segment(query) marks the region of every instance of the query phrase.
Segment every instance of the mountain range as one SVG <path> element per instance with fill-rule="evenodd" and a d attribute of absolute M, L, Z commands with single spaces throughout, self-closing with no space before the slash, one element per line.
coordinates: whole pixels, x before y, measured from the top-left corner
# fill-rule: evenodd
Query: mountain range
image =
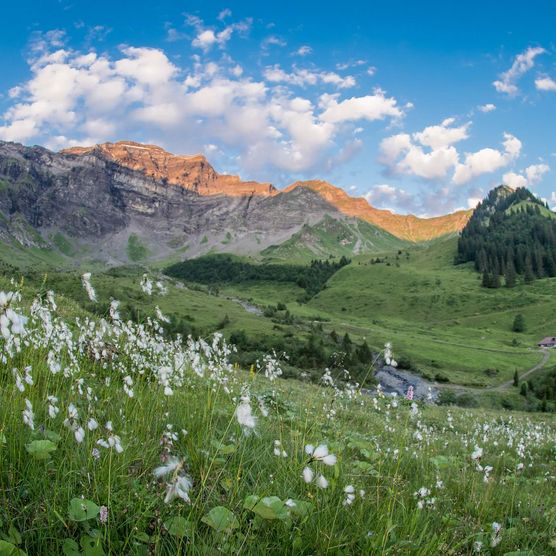
<path fill-rule="evenodd" d="M 351 197 L 342 189 L 322 180 L 298 181 L 281 190 L 268 183 L 242 180 L 237 176 L 219 174 L 203 155 L 185 156 L 174 155 L 157 146 L 124 141 L 85 147 L 74 147 L 56 153 L 38 146 L 28 147 L 14 143 L 0 142 L 0 240 L 13 245 L 51 249 L 80 258 L 116 262 L 178 255 L 182 258 L 216 251 L 289 257 L 293 246 L 310 256 L 363 253 L 432 239 L 462 231 L 473 211 L 462 211 L 435 218 L 420 218 L 410 215 L 401 215 L 372 207 L 365 199 Z"/>

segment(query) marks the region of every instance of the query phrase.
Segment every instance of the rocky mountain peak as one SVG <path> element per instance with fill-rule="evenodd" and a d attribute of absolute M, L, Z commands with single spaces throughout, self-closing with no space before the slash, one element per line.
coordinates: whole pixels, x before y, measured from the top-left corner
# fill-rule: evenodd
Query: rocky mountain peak
<path fill-rule="evenodd" d="M 131 141 L 120 141 L 115 143 L 105 143 L 88 147 L 74 147 L 63 150 L 62 154 L 72 156 L 81 156 L 90 155 L 102 157 L 134 171 L 138 171 L 155 180 L 174 185 L 178 185 L 201 195 L 214 195 L 243 196 L 252 195 L 269 196 L 278 193 L 271 183 L 262 183 L 251 181 L 243 181 L 237 176 L 219 174 L 213 168 L 204 155 L 175 155 L 156 145 L 143 144 Z"/>

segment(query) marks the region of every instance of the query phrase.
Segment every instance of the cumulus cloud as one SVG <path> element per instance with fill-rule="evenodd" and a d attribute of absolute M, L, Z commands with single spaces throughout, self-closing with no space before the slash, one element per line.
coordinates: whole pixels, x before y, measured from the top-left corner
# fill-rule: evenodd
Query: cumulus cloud
<path fill-rule="evenodd" d="M 371 95 L 367 95 L 360 97 L 353 97 L 339 101 L 337 94 L 333 95 L 327 94 L 322 95 L 319 102 L 319 106 L 324 109 L 320 117 L 322 121 L 330 123 L 339 123 L 348 121 L 369 120 L 367 121 L 381 120 L 387 117 L 394 118 L 399 118 L 403 116 L 403 110 L 399 107 L 395 98 L 391 97 L 387 97 L 384 91 L 378 89 Z"/>
<path fill-rule="evenodd" d="M 454 126 L 455 122 L 454 118 L 448 118 L 438 125 L 429 126 L 414 134 L 402 133 L 385 138 L 380 145 L 379 161 L 386 166 L 389 173 L 414 176 L 427 180 L 445 180 L 451 173 L 451 182 L 456 185 L 461 185 L 485 173 L 489 173 L 508 165 L 519 156 L 521 149 L 521 142 L 511 134 L 504 134 L 503 150 L 485 148 L 475 152 L 467 152 L 462 158 L 454 145 L 459 142 L 468 138 L 469 122 L 459 126 Z"/>
<path fill-rule="evenodd" d="M 508 133 L 504 133 L 503 150 L 489 148 L 485 148 L 478 151 L 465 154 L 464 161 L 456 165 L 452 180 L 457 185 L 463 184 L 483 174 L 493 172 L 508 165 L 519 156 L 522 144 L 516 137 Z"/>
<path fill-rule="evenodd" d="M 380 155 L 379 160 L 388 168 L 391 173 L 398 174 L 413 175 L 424 179 L 435 180 L 445 178 L 458 162 L 458 153 L 453 144 L 467 138 L 470 122 L 458 127 L 453 127 L 454 119 L 450 118 L 437 125 L 429 126 L 412 135 L 405 133 L 398 134 L 384 139 L 380 145 Z"/>
<path fill-rule="evenodd" d="M 252 19 L 247 19 L 228 25 L 220 30 L 205 26 L 203 20 L 196 16 L 189 14 L 186 18 L 186 23 L 196 29 L 196 35 L 191 44 L 195 48 L 201 49 L 206 53 L 215 46 L 224 48 L 227 42 L 231 39 L 235 31 L 245 35 L 250 30 L 252 23 Z M 218 19 L 221 21 L 232 15 L 230 10 L 223 10 L 219 15 Z"/>
<path fill-rule="evenodd" d="M 496 105 L 492 104 L 493 103 L 489 103 L 487 104 L 486 104 L 478 106 L 478 110 L 484 113 L 488 113 L 493 111 L 496 110 Z"/>
<path fill-rule="evenodd" d="M 155 141 L 177 153 L 197 152 L 215 146 L 214 152 L 228 151 L 242 171 L 260 170 L 259 176 L 276 176 L 275 172 L 305 173 L 343 163 L 359 151 L 363 143 L 341 125 L 346 121 L 360 122 L 396 118 L 404 114 L 395 99 L 380 92 L 368 96 L 343 99 L 339 94 L 312 98 L 300 93 L 300 82 L 255 79 L 245 75 L 242 67 L 229 57 L 221 57 L 218 62 L 205 60 L 205 56 L 193 55 L 191 65 L 179 66 L 171 61 L 162 49 L 126 46 L 114 57 L 92 51 L 83 53 L 62 48 L 52 49 L 52 40 L 39 46 L 30 65 L 31 77 L 10 90 L 11 106 L 0 116 L 0 140 L 39 141 L 54 148 L 126 138 Z M 341 89 L 347 79 L 330 72 L 312 70 L 306 73 L 299 71 L 296 79 L 322 86 L 329 84 Z M 200 30 L 205 24 L 191 15 L 189 23 Z M 57 35 L 53 40 L 63 40 Z"/>
<path fill-rule="evenodd" d="M 538 90 L 545 91 L 556 91 L 556 82 L 551 78 L 547 76 L 543 76 L 545 77 L 540 77 L 535 80 L 535 85 Z"/>
<path fill-rule="evenodd" d="M 519 91 L 516 84 L 519 79 L 533 67 L 537 56 L 546 52 L 544 48 L 538 47 L 530 47 L 516 56 L 510 69 L 500 75 L 500 79 L 493 82 L 493 85 L 498 92 L 510 95 L 514 95 Z"/>
<path fill-rule="evenodd" d="M 282 69 L 279 64 L 267 67 L 264 71 L 264 76 L 267 81 L 278 83 L 286 83 L 291 85 L 302 86 L 322 84 L 331 84 L 336 86 L 341 89 L 353 87 L 356 83 L 355 79 L 351 76 L 343 77 L 334 72 L 310 70 L 294 67 L 292 71 L 289 73 Z"/>
<path fill-rule="evenodd" d="M 509 172 L 503 175 L 502 182 L 512 188 L 527 187 L 532 186 L 541 181 L 544 174 L 551 170 L 547 164 L 542 163 L 528 166 L 522 173 Z"/>

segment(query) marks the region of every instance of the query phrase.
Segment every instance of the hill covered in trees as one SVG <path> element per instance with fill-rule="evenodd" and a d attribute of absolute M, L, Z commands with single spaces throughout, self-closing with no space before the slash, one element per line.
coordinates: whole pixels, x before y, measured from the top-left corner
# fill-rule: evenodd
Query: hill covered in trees
<path fill-rule="evenodd" d="M 280 282 L 288 282 L 293 283 L 304 289 L 308 298 L 312 297 L 324 288 L 327 280 L 337 271 L 351 262 L 343 255 L 338 261 L 322 260 L 314 260 L 308 265 L 268 264 L 254 264 L 226 255 L 216 254 L 188 260 L 172 265 L 165 270 L 166 274 L 175 278 L 206 284 L 220 284 L 241 283 L 253 281 Z"/>
<path fill-rule="evenodd" d="M 488 195 L 477 207 L 473 215 L 462 232 L 458 242 L 456 264 L 474 262 L 476 270 L 483 274 L 483 286 L 493 288 L 500 287 L 503 283 L 508 287 L 514 287 L 519 279 L 528 284 L 538 278 L 556 276 L 556 214 L 542 201 L 525 188 L 512 189 L 506 186 L 499 186 L 491 191 Z"/>

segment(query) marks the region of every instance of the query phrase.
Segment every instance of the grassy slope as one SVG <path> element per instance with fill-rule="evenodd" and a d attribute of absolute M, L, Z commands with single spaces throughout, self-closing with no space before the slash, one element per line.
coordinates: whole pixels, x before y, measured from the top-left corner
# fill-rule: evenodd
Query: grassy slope
<path fill-rule="evenodd" d="M 365 222 L 352 219 L 336 220 L 326 215 L 323 220 L 314 225 L 306 225 L 289 239 L 279 245 L 269 247 L 260 253 L 267 259 L 272 260 L 297 261 L 306 262 L 316 258 L 326 258 L 331 255 L 339 257 L 343 255 L 349 258 L 360 253 L 372 253 L 400 248 L 409 244 L 380 229 Z"/>
<path fill-rule="evenodd" d="M 556 279 L 545 279 L 527 287 L 519 286 L 514 289 L 487 290 L 481 287 L 477 274 L 467 267 L 454 267 L 452 263 L 456 239 L 452 238 L 406 249 L 396 262 L 397 251 L 388 255 L 389 264 L 370 264 L 375 255 L 364 255 L 354 258 L 352 264 L 334 275 L 326 288 L 305 306 L 295 301 L 305 292 L 295 285 L 257 283 L 240 285 L 223 289 L 219 297 L 200 291 L 171 287 L 169 295 L 155 300 L 164 313 L 184 318 L 199 330 L 212 330 L 227 314 L 230 322 L 223 331 L 228 334 L 233 330 L 243 329 L 252 337 L 290 333 L 303 336 L 306 327 L 284 326 L 278 332 L 270 319 L 248 313 L 238 304 L 224 296 L 249 299 L 262 306 L 284 301 L 292 313 L 305 319 L 325 318 L 325 330 L 335 329 L 339 333 L 348 332 L 356 338 L 366 338 L 371 347 L 378 348 L 386 341 L 392 341 L 396 355 L 408 357 L 427 376 L 443 375 L 454 383 L 472 385 L 495 385 L 510 379 L 516 369 L 521 372 L 532 367 L 541 357 L 533 347 L 539 338 L 556 333 Z M 137 268 L 129 272 L 121 272 L 117 277 L 96 273 L 93 280 L 103 299 L 112 297 L 130 302 L 147 315 L 152 313 L 151 300 L 142 294 L 138 284 L 142 270 Z M 84 301 L 78 273 L 50 274 L 49 285 L 78 301 Z M 528 327 L 526 333 L 517 335 L 511 332 L 511 325 L 517 311 L 523 313 Z M 30 258 L 29 252 L 21 252 L 27 262 Z M 14 261 L 11 250 L 5 257 Z M 511 344 L 515 337 L 519 343 L 518 347 Z M 499 372 L 486 374 L 488 368 Z"/>
<path fill-rule="evenodd" d="M 509 380 L 515 370 L 523 371 L 533 366 L 541 357 L 533 347 L 539 338 L 556 332 L 556 279 L 541 280 L 529 287 L 519 286 L 514 289 L 489 290 L 482 288 L 477 274 L 470 267 L 453 267 L 456 239 L 452 238 L 405 250 L 396 263 L 396 253 L 388 255 L 391 265 L 370 263 L 373 256 L 356 257 L 350 266 L 339 271 L 328 283 L 328 287 L 305 306 L 291 304 L 290 309 L 294 314 L 317 315 L 330 319 L 329 327 L 367 338 L 375 347 L 388 340 L 393 341 L 395 351 L 409 356 L 419 368 L 431 376 L 441 373 L 454 382 L 473 385 L 490 385 Z M 298 294 L 295 287 L 258 284 L 234 289 L 235 294 L 253 298 L 255 302 L 266 303 L 295 299 Z M 526 333 L 517 335 L 510 331 L 516 312 L 524 313 L 528 328 Z M 498 373 L 491 377 L 484 373 L 485 369 L 498 369 Z M 511 345 L 515 337 L 519 343 L 518 347 Z"/>
<path fill-rule="evenodd" d="M 382 398 L 338 396 L 333 390 L 282 380 L 271 383 L 262 378 L 235 371 L 227 383 L 232 392 L 226 395 L 219 383 L 200 378 L 188 366 L 185 383 L 168 398 L 156 382 L 156 365 L 145 375 L 137 374 L 128 360 L 126 370 L 134 378 L 134 398 L 127 397 L 121 389 L 122 371 L 98 363 L 85 352 L 79 356 L 79 372 L 69 380 L 61 373 L 51 374 L 46 364 L 47 348 L 25 349 L 14 362 L 21 369 L 30 364 L 35 382 L 22 393 L 15 389 L 11 372 L 0 373 L 0 489 L 7 494 L 0 501 L 0 533 L 18 542 L 28 554 L 62 554 L 62 544 L 81 543 L 89 548 L 80 554 L 375 554 L 472 554 L 475 541 L 490 545 L 492 522 L 501 523 L 500 545 L 492 555 L 521 549 L 520 554 L 549 554 L 554 542 L 555 511 L 554 424 L 541 417 L 516 414 L 505 420 L 497 413 L 421 406 L 418 418 L 412 417 L 408 401 L 394 405 Z M 165 484 L 152 476 L 166 445 L 171 455 L 185 459 L 185 468 L 193 482 L 189 504 L 179 500 L 164 504 Z M 278 496 L 282 502 L 293 497 L 306 513 L 280 519 L 258 519 L 244 502 L 250 496 Z M 303 482 L 302 469 L 309 462 L 303 446 L 323 442 L 339 457 L 333 467 L 311 462 L 310 467 L 325 475 L 330 485 L 324 490 Z M 234 416 L 237 398 L 242 387 L 249 387 L 256 417 L 256 434 L 244 436 Z M 63 422 L 69 402 L 77 404 L 81 423 L 94 416 L 102 426 L 95 431 L 87 431 L 80 445 Z M 95 511 L 89 520 L 78 522 L 67 509 L 71 499 L 81 497 L 108 508 L 108 521 L 102 525 Z M 237 519 L 229 534 L 218 533 L 202 520 L 216 507 L 226 507 Z M 58 435 L 54 451 L 42 460 L 33 458 L 25 449 L 31 440 L 44 438 L 45 429 Z M 110 419 L 125 451 L 100 449 L 98 460 L 90 456 L 98 438 L 108 436 L 102 425 Z M 487 482 L 470 457 L 476 443 L 485 450 L 480 464 L 493 466 Z M 21 413 L 26 398 L 33 402 L 35 432 L 22 425 Z M 95 400 L 87 401 L 74 387 L 79 376 L 94 390 Z M 47 417 L 46 394 L 55 395 L 62 411 L 56 418 Z M 424 499 L 435 502 L 419 510 L 417 492 L 422 486 L 432 491 Z M 353 485 L 356 495 L 352 506 L 343 506 L 345 486 Z M 269 415 L 263 418 L 257 407 L 256 396 L 266 396 Z M 177 437 L 169 444 L 160 440 L 169 423 Z M 273 456 L 274 440 L 280 440 L 287 457 Z M 170 527 L 170 519 L 181 518 L 184 531 Z M 524 438 L 524 455 L 518 455 L 516 438 Z M 104 377 L 113 379 L 108 387 Z M 525 461 L 523 472 L 517 466 Z"/>

